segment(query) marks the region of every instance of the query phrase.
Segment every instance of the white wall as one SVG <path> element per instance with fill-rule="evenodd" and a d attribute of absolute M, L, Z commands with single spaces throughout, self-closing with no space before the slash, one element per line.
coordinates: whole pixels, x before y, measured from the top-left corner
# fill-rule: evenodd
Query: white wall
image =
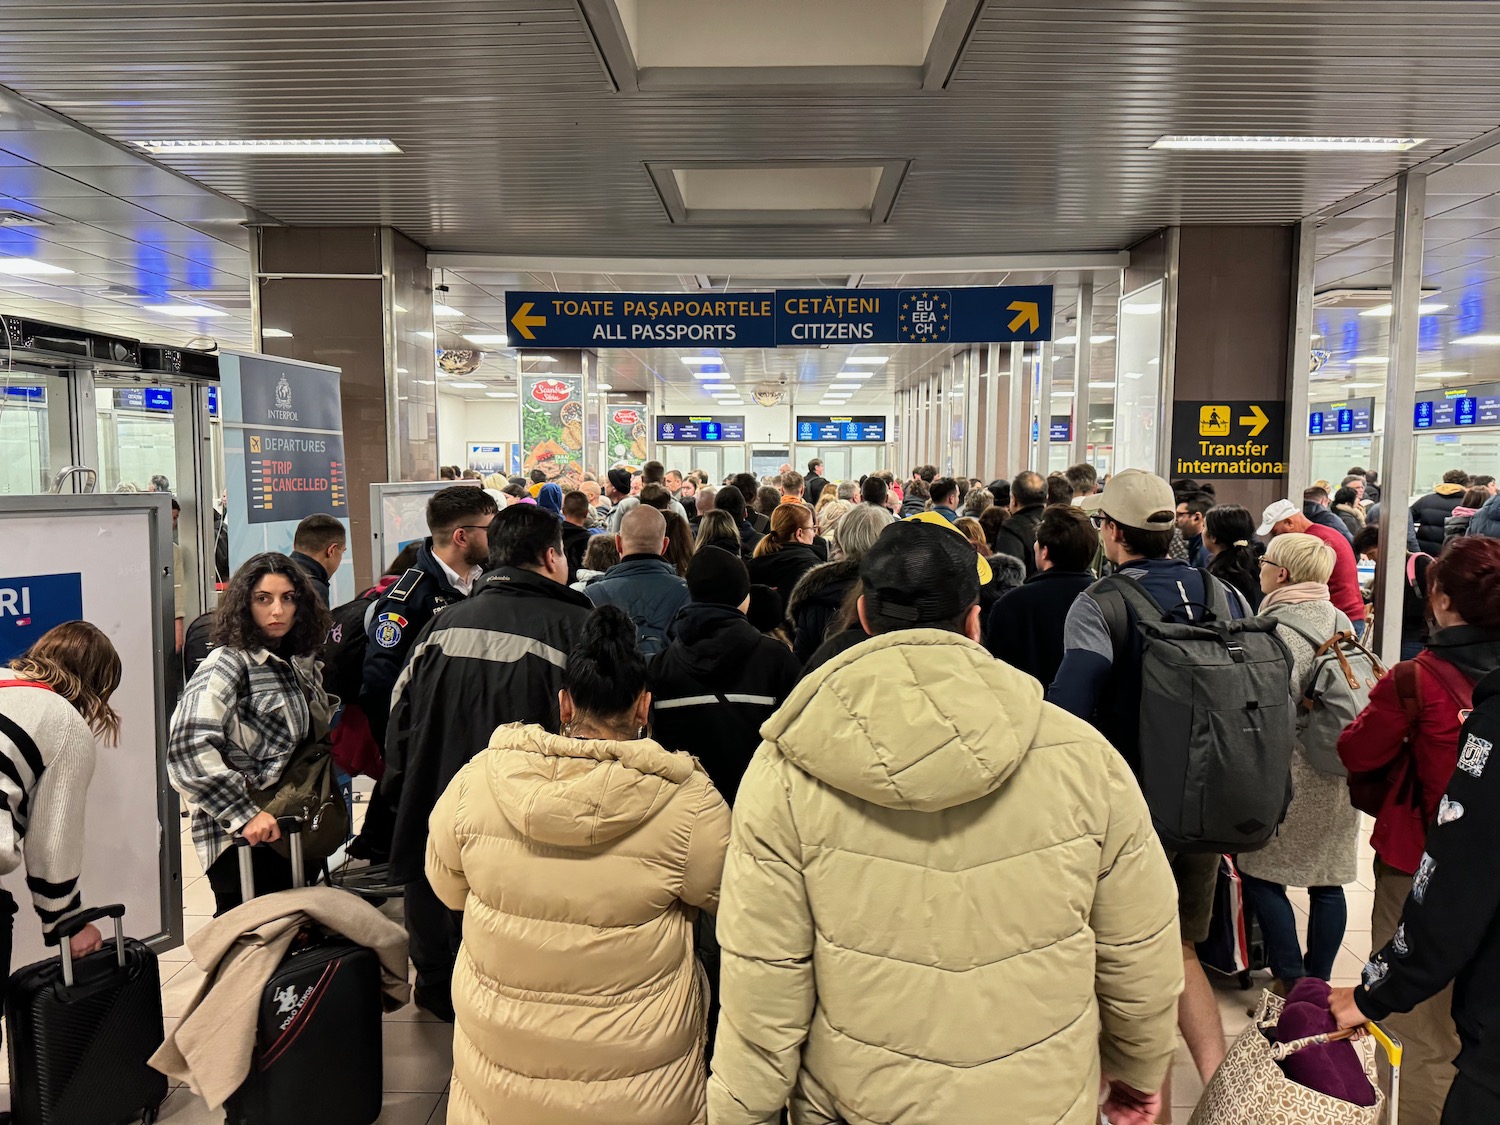
<path fill-rule="evenodd" d="M 466 465 L 468 444 L 472 442 L 489 443 L 503 443 L 519 441 L 519 413 L 516 400 L 467 400 L 458 396 L 439 393 L 438 398 L 438 426 L 439 460 L 441 464 Z"/>

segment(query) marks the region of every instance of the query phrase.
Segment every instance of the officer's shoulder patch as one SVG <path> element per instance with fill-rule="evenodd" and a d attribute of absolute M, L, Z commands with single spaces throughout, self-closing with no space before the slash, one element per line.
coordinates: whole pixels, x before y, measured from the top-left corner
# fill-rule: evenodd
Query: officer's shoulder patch
<path fill-rule="evenodd" d="M 405 572 L 397 582 L 391 587 L 386 596 L 391 601 L 403 603 L 407 601 L 425 576 L 425 572 L 414 567 Z"/>
<path fill-rule="evenodd" d="M 378 615 L 374 623 L 372 638 L 379 647 L 392 648 L 400 643 L 404 630 L 408 624 L 407 619 L 396 613 L 389 612 Z"/>

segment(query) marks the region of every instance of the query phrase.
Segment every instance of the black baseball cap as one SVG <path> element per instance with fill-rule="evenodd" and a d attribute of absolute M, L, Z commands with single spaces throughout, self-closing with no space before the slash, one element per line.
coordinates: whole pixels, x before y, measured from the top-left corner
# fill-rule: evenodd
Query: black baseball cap
<path fill-rule="evenodd" d="M 974 548 L 962 534 L 921 521 L 899 521 L 888 526 L 861 560 L 859 571 L 867 605 L 882 616 L 906 622 L 908 627 L 946 624 L 979 601 L 980 583 Z"/>

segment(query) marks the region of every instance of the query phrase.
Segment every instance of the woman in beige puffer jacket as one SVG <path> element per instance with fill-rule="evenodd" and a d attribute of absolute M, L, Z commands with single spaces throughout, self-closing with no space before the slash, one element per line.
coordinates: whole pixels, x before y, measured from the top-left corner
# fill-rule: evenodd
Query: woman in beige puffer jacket
<path fill-rule="evenodd" d="M 692 951 L 695 907 L 715 911 L 728 835 L 728 807 L 693 759 L 640 736 L 649 708 L 645 663 L 635 647 L 635 626 L 620 611 L 603 607 L 590 618 L 570 658 L 560 699 L 563 736 L 519 724 L 498 728 L 488 747 L 459 772 L 431 814 L 427 875 L 440 900 L 466 914 L 453 987 L 456 1020 L 449 1125 L 701 1125 L 705 1120 L 706 981 Z"/>

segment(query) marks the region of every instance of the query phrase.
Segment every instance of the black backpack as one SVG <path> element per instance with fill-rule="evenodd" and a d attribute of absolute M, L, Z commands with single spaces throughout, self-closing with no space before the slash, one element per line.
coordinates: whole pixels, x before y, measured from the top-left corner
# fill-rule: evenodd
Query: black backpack
<path fill-rule="evenodd" d="M 1295 713 L 1289 689 L 1294 658 L 1276 633 L 1275 618 L 1232 619 L 1227 595 L 1217 579 L 1201 570 L 1207 603 L 1205 619 L 1187 624 L 1172 620 L 1136 580 L 1118 574 L 1102 580 L 1093 587 L 1116 647 L 1116 660 L 1123 658 L 1132 614 L 1141 643 L 1139 746 L 1139 781 L 1164 849 L 1180 853 L 1244 853 L 1267 845 L 1286 814 L 1292 795 L 1290 766 L 1295 737 Z"/>
<path fill-rule="evenodd" d="M 345 705 L 357 702 L 362 688 L 364 663 L 368 644 L 366 621 L 370 609 L 380 596 L 372 592 L 336 607 L 330 611 L 333 622 L 322 650 L 324 688 L 329 694 L 338 696 Z"/>

